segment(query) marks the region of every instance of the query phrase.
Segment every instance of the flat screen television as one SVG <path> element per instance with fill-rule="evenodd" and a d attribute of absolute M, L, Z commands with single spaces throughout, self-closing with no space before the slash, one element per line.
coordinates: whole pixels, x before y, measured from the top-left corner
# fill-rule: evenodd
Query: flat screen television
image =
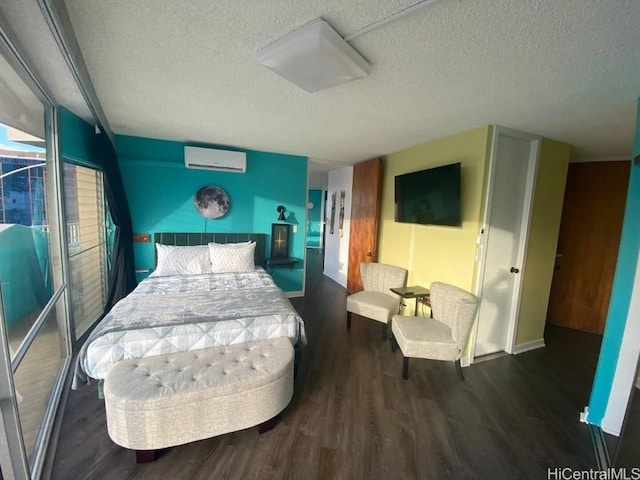
<path fill-rule="evenodd" d="M 461 163 L 452 164 L 399 175 L 395 177 L 395 221 L 406 223 L 457 226 L 461 226 Z"/>

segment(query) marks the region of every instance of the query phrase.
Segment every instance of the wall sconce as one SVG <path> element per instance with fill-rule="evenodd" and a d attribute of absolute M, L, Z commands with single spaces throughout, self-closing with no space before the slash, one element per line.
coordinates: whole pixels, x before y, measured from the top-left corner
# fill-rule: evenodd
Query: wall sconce
<path fill-rule="evenodd" d="M 277 211 L 279 214 L 277 221 L 286 221 L 286 219 L 285 215 L 286 209 L 283 205 L 279 205 L 278 207 L 277 205 Z"/>

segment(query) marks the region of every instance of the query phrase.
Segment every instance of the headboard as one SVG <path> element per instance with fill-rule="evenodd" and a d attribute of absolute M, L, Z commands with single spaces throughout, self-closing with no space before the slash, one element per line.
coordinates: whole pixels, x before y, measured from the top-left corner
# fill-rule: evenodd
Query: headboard
<path fill-rule="evenodd" d="M 255 265 L 265 267 L 266 263 L 266 256 L 265 252 L 266 240 L 266 234 L 262 233 L 154 233 L 154 239 L 156 243 L 173 246 L 185 246 L 206 245 L 211 242 L 218 243 L 232 243 L 252 241 L 256 242 L 255 255 L 254 253 Z"/>

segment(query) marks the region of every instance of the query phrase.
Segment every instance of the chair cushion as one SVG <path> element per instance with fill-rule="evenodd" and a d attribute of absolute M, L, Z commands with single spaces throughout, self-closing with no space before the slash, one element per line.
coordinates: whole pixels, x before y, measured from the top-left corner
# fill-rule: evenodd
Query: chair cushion
<path fill-rule="evenodd" d="M 398 312 L 400 299 L 389 294 L 373 291 L 361 291 L 347 297 L 347 311 L 358 314 L 371 319 L 384 323 L 388 323 L 391 318 Z"/>
<path fill-rule="evenodd" d="M 452 328 L 452 336 L 461 346 L 466 344 L 476 314 L 478 302 L 478 298 L 474 295 L 458 287 L 440 282 L 432 282 L 430 289 L 430 296 L 432 317 Z"/>
<path fill-rule="evenodd" d="M 455 361 L 459 358 L 461 352 L 457 344 L 452 337 L 451 330 L 448 326 L 432 318 L 394 315 L 392 323 L 392 331 L 397 342 L 405 357 Z"/>

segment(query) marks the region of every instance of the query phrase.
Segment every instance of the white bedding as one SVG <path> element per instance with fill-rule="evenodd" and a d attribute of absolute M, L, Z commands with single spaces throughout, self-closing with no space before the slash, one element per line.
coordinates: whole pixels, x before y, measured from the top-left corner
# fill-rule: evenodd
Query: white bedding
<path fill-rule="evenodd" d="M 119 360 L 180 352 L 278 337 L 289 337 L 294 344 L 305 344 L 306 340 L 303 321 L 284 294 L 264 270 L 259 269 L 254 272 L 150 277 L 142 281 L 134 291 L 116 305 L 94 330 L 80 352 L 74 380 L 74 389 L 87 382 L 89 378 L 104 379 L 112 366 Z"/>

